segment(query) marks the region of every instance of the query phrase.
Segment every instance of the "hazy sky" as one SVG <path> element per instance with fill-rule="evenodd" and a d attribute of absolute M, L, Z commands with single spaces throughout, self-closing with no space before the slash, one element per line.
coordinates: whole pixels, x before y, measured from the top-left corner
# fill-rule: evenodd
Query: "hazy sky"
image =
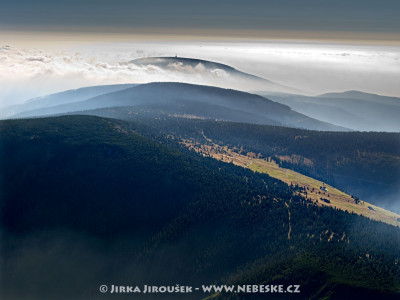
<path fill-rule="evenodd" d="M 69 0 L 62 1 L 46 0 L 18 0 L 6 1 L 2 0 L 0 12 L 0 27 L 7 29 L 18 29 L 57 30 L 75 31 L 90 30 L 96 32 L 128 31 L 139 34 L 142 30 L 159 29 L 173 33 L 177 29 L 185 29 L 189 35 L 193 29 L 212 34 L 213 30 L 242 31 L 261 31 L 265 30 L 306 31 L 361 32 L 373 33 L 400 34 L 400 20 L 399 16 L 400 4 L 398 0 L 297 0 L 221 0 L 217 1 L 213 0 L 192 1 L 182 0 Z"/>
<path fill-rule="evenodd" d="M 215 60 L 280 83 L 293 86 L 315 94 L 326 92 L 354 89 L 390 95 L 400 96 L 400 88 L 397 83 L 400 76 L 400 0 L 363 0 L 341 1 L 317 0 L 235 1 L 185 1 L 79 0 L 54 1 L 46 0 L 0 0 L 0 106 L 18 102 L 34 96 L 87 85 L 162 80 L 162 74 L 121 66 L 120 62 L 151 55 L 175 55 Z"/>

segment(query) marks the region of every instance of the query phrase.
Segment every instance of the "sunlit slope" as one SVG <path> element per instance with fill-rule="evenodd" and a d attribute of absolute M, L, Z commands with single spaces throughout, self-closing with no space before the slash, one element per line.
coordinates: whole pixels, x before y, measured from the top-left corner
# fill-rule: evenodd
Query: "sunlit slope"
<path fill-rule="evenodd" d="M 204 155 L 209 155 L 216 159 L 244 167 L 260 173 L 265 173 L 272 177 L 276 178 L 290 185 L 296 185 L 303 188 L 302 195 L 310 199 L 318 205 L 328 206 L 340 209 L 351 213 L 355 213 L 376 220 L 388 223 L 394 225 L 400 225 L 400 215 L 381 208 L 364 201 L 355 198 L 323 182 L 304 175 L 290 169 L 282 168 L 271 159 L 262 159 L 259 155 L 247 153 L 247 155 L 241 154 L 239 149 L 231 149 L 226 146 L 222 147 L 213 143 L 206 145 L 197 144 L 193 143 L 189 140 L 184 140 L 184 144 L 190 148 Z"/>

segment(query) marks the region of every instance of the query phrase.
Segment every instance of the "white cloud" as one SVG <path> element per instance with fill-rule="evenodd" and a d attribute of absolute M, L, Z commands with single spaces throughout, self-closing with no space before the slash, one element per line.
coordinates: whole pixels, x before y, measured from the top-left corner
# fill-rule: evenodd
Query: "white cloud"
<path fill-rule="evenodd" d="M 229 78 L 228 73 L 218 69 L 208 71 L 201 63 L 194 67 L 177 64 L 170 65 L 168 72 L 155 66 L 142 67 L 124 63 L 139 57 L 173 55 L 211 60 L 228 64 L 240 70 L 260 76 L 276 82 L 295 87 L 315 93 L 319 93 L 338 90 L 356 89 L 385 94 L 400 95 L 400 87 L 397 82 L 400 77 L 400 48 L 379 46 L 380 47 L 295 43 L 229 43 L 225 44 L 213 43 L 152 43 L 142 44 L 128 43 L 78 46 L 61 49 L 19 49 L 8 45 L 0 46 L 0 106 L 8 105 L 41 95 L 84 86 L 121 83 L 141 83 L 153 81 L 187 81 L 202 84 L 212 84 L 217 79 Z"/>

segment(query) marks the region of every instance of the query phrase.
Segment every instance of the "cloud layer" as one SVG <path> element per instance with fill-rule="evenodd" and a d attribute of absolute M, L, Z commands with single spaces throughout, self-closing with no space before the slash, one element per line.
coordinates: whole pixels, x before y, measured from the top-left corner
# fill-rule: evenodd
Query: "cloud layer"
<path fill-rule="evenodd" d="M 213 78 L 224 79 L 228 75 L 221 70 L 206 70 L 200 65 L 189 69 L 178 64 L 173 66 L 167 71 L 155 66 L 139 66 L 123 63 L 138 58 L 152 56 L 173 56 L 192 57 L 220 62 L 230 65 L 240 70 L 260 76 L 276 82 L 305 90 L 311 93 L 319 93 L 355 89 L 384 94 L 400 96 L 400 88 L 396 81 L 400 76 L 400 49 L 395 47 L 381 46 L 356 46 L 297 43 L 228 43 L 224 44 L 214 43 L 116 43 L 85 45 L 57 49 L 57 47 L 44 49 L 30 48 L 18 48 L 7 45 L 0 46 L 0 106 L 15 104 L 36 96 L 85 86 L 120 83 L 141 83 L 155 81 L 180 81 L 204 84 L 213 84 Z"/>

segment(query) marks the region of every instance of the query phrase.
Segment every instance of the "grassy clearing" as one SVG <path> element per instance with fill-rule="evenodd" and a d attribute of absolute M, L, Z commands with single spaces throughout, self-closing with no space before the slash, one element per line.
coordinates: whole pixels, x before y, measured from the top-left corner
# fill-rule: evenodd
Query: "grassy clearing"
<path fill-rule="evenodd" d="M 352 212 L 361 215 L 396 226 L 400 225 L 399 219 L 400 215 L 363 201 L 362 200 L 357 204 L 351 196 L 325 183 L 299 173 L 295 171 L 279 167 L 274 161 L 269 161 L 265 159 L 261 159 L 258 155 L 252 153 L 247 155 L 241 154 L 237 149 L 231 149 L 226 146 L 219 146 L 209 141 L 209 145 L 203 145 L 187 140 L 183 140 L 183 144 L 189 148 L 194 150 L 199 153 L 210 156 L 216 159 L 250 169 L 255 172 L 265 173 L 286 183 L 296 185 L 305 188 L 305 192 L 302 192 L 301 194 L 320 206 L 329 206 L 341 209 L 348 212 Z M 322 186 L 326 190 L 321 189 Z M 326 199 L 325 201 L 320 198 Z"/>

